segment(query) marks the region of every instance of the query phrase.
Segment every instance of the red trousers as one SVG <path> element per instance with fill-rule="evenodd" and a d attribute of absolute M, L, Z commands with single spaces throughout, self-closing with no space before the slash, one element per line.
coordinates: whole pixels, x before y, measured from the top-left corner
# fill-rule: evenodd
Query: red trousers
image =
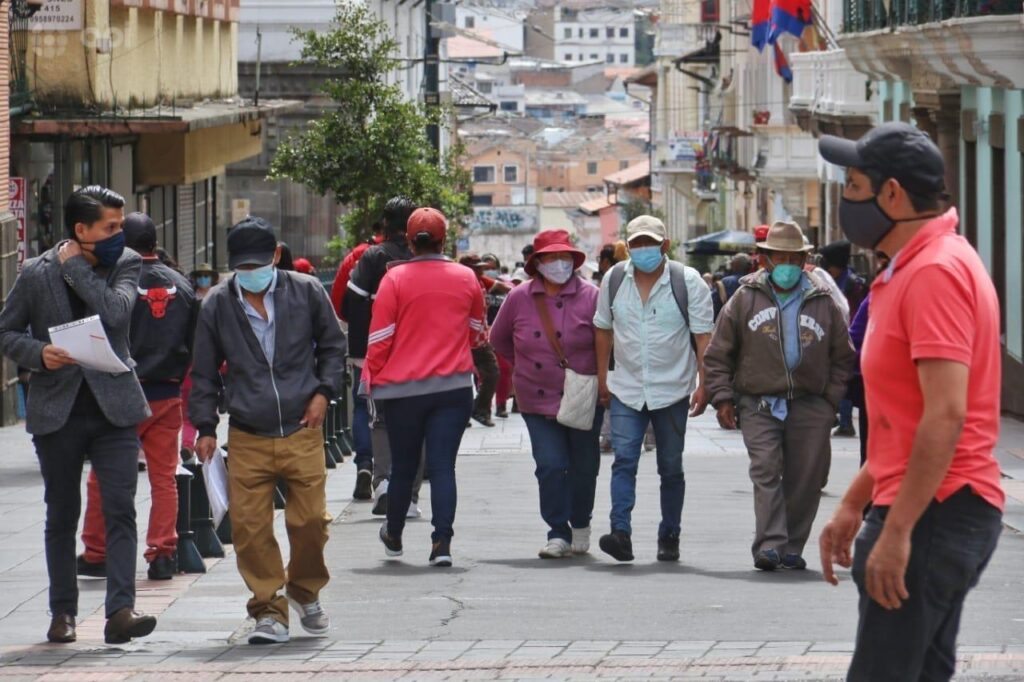
<path fill-rule="evenodd" d="M 179 460 L 178 438 L 182 427 L 181 398 L 172 398 L 148 403 L 153 415 L 137 427 L 145 457 L 151 490 L 151 507 L 147 535 L 146 562 L 152 562 L 157 556 L 168 556 L 176 552 L 177 540 L 176 527 L 178 500 L 175 476 Z M 84 556 L 87 561 L 96 563 L 105 561 L 106 536 L 99 485 L 95 474 L 91 472 L 88 478 L 88 494 L 82 538 L 85 548 Z"/>
<path fill-rule="evenodd" d="M 501 355 L 497 355 L 499 370 L 499 377 L 496 388 L 496 404 L 500 409 L 505 409 L 509 398 L 512 386 L 511 381 L 513 370 L 513 365 L 506 360 Z"/>

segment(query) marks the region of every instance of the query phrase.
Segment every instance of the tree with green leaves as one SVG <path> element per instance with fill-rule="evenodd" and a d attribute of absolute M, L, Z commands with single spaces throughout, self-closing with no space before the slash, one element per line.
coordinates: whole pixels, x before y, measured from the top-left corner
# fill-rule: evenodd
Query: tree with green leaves
<path fill-rule="evenodd" d="M 388 84 L 386 77 L 404 64 L 396 58 L 399 46 L 387 26 L 361 3 L 339 2 L 330 29 L 326 32 L 295 30 L 295 37 L 302 42 L 301 62 L 318 66 L 331 74 L 320 87 L 334 105 L 302 131 L 280 144 L 271 165 L 270 178 L 289 178 L 320 194 L 333 194 L 336 200 L 352 208 L 342 219 L 342 239 L 348 246 L 366 239 L 385 202 L 394 195 L 406 195 L 421 205 L 434 206 L 446 214 L 454 228 L 470 211 L 470 177 L 458 162 L 463 150 L 456 144 L 439 161 L 426 135 L 427 124 L 446 125 L 445 111 L 405 100 L 398 84 Z"/>

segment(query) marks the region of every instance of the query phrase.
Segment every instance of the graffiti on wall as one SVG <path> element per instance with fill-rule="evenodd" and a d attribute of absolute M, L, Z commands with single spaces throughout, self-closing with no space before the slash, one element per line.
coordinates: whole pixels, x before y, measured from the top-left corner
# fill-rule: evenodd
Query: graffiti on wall
<path fill-rule="evenodd" d="M 515 233 L 522 232 L 536 232 L 539 224 L 539 214 L 537 206 L 512 206 L 510 207 L 475 207 L 473 216 L 470 221 L 469 229 L 470 233 L 483 234 Z"/>

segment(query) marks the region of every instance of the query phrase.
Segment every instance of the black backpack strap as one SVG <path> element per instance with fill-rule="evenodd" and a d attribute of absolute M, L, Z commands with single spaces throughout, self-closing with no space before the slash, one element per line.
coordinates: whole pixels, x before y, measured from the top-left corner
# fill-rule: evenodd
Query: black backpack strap
<path fill-rule="evenodd" d="M 670 260 L 668 263 L 670 274 L 670 284 L 672 292 L 689 330 L 690 324 L 690 320 L 688 306 L 688 291 L 686 283 L 686 267 L 681 263 Z"/>
<path fill-rule="evenodd" d="M 615 297 L 625 277 L 625 272 L 626 262 L 624 261 L 614 265 L 610 271 L 606 275 L 609 280 L 609 305 L 612 319 L 614 319 L 614 313 L 613 306 Z"/>

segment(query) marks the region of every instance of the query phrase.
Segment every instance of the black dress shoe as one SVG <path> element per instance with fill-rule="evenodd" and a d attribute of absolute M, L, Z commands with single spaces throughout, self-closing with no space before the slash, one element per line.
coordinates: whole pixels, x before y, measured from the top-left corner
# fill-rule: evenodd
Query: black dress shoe
<path fill-rule="evenodd" d="M 627 562 L 635 560 L 632 551 L 631 540 L 630 535 L 620 530 L 613 530 L 612 532 L 601 537 L 599 541 L 599 545 L 600 549 L 620 562 Z"/>
<path fill-rule="evenodd" d="M 106 578 L 106 569 L 105 562 L 90 562 L 85 559 L 84 555 L 77 556 L 77 576 L 82 577 L 104 579 Z"/>
<path fill-rule="evenodd" d="M 54 643 L 70 643 L 76 641 L 76 628 L 75 617 L 69 614 L 59 614 L 53 616 L 47 635 L 48 641 Z"/>
<path fill-rule="evenodd" d="M 107 621 L 104 631 L 104 639 L 107 644 L 120 644 L 127 643 L 132 639 L 147 636 L 155 629 L 157 622 L 155 617 L 135 612 L 130 607 L 125 607 L 112 615 Z"/>
<path fill-rule="evenodd" d="M 150 580 L 171 580 L 177 572 L 177 559 L 176 555 L 162 555 L 155 558 L 149 565 L 147 575 Z"/>
<path fill-rule="evenodd" d="M 476 421 L 482 425 L 486 427 L 494 427 L 495 423 L 491 419 L 489 414 L 485 413 L 480 413 L 472 415 L 472 419 Z"/>
<path fill-rule="evenodd" d="M 657 560 L 665 562 L 674 562 L 678 561 L 680 557 L 679 544 L 679 536 L 669 536 L 658 540 Z"/>

